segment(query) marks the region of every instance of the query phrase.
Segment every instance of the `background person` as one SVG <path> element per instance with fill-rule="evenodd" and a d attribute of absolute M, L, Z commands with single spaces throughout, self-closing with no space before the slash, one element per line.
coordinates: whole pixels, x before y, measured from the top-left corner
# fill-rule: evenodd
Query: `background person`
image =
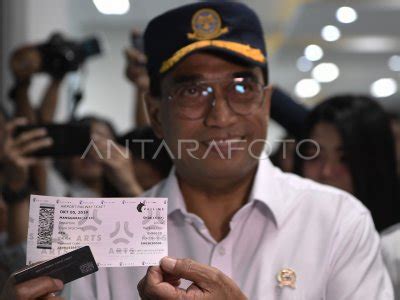
<path fill-rule="evenodd" d="M 305 138 L 314 140 L 320 147 L 320 153 L 312 160 L 303 160 L 296 154 L 296 168 L 300 174 L 315 181 L 342 189 L 356 196 L 371 212 L 376 228 L 381 231 L 397 223 L 400 219 L 399 213 L 400 209 L 396 169 L 395 145 L 388 117 L 379 104 L 367 97 L 363 96 L 343 95 L 326 100 L 312 110 L 307 120 Z M 301 147 L 300 151 L 310 157 L 316 154 L 317 149 L 310 143 L 305 143 L 306 147 Z"/>

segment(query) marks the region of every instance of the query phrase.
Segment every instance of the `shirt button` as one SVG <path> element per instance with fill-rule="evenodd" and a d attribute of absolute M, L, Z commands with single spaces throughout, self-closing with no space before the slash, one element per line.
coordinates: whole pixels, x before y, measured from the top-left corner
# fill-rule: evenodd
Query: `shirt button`
<path fill-rule="evenodd" d="M 220 248 L 219 246 L 218 253 L 222 256 L 224 256 L 226 253 L 226 251 L 224 247 L 222 245 Z"/>

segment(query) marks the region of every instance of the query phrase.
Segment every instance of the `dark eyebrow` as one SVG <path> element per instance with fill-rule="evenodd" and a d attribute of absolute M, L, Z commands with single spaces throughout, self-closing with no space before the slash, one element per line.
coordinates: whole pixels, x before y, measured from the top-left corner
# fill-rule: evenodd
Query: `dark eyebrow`
<path fill-rule="evenodd" d="M 204 79 L 204 77 L 199 74 L 194 74 L 192 75 L 179 75 L 173 78 L 172 80 L 172 84 L 178 84 L 192 82 L 198 81 Z"/>

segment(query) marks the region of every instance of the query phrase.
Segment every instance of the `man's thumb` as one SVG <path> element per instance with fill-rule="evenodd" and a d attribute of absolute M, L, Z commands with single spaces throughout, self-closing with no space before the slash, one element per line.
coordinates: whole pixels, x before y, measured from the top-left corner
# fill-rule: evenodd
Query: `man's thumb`
<path fill-rule="evenodd" d="M 203 288 L 209 287 L 212 283 L 212 279 L 217 277 L 219 271 L 207 265 L 201 264 L 190 259 L 176 259 L 169 257 L 165 257 L 160 261 L 160 266 L 163 271 L 169 274 L 176 276 L 177 278 L 181 278 L 189 280 L 193 282 L 200 287 Z"/>

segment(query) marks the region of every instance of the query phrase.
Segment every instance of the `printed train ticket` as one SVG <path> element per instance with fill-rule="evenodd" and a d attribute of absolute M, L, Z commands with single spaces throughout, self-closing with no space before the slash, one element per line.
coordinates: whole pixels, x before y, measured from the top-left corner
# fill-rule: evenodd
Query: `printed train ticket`
<path fill-rule="evenodd" d="M 99 267 L 121 267 L 158 265 L 161 258 L 168 255 L 167 222 L 167 210 L 168 200 L 164 198 L 77 198 L 55 197 L 32 195 L 30 201 L 29 224 L 27 243 L 27 264 L 48 260 L 82 247 L 89 246 Z"/>

